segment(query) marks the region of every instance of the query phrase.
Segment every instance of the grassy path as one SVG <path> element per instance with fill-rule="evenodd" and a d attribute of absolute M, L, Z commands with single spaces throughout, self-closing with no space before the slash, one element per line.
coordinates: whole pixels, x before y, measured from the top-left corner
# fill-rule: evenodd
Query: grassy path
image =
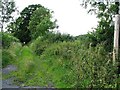
<path fill-rule="evenodd" d="M 14 78 L 15 77 L 10 77 L 12 78 L 4 79 L 2 81 L 2 87 L 5 88 L 18 88 L 18 86 L 13 84 Z M 17 67 L 13 65 L 8 65 L 8 66 L 2 69 L 2 71 L 3 75 L 7 75 L 11 73 L 12 71 L 16 71 L 17 69 Z"/>
<path fill-rule="evenodd" d="M 33 66 L 31 66 L 33 63 L 34 57 L 33 53 L 28 46 L 23 46 L 25 47 L 21 47 L 23 48 L 18 52 L 17 53 L 13 52 L 14 53 L 17 55 L 16 58 L 16 62 L 14 62 L 14 64 L 9 65 L 2 69 L 2 71 L 3 77 L 8 76 L 10 74 L 11 74 L 9 77 L 10 78 L 4 79 L 2 81 L 2 87 L 5 88 L 17 88 L 21 87 L 20 83 L 19 85 L 15 85 L 14 82 L 15 78 L 14 74 L 12 77 L 12 74 L 10 73 L 14 73 L 14 71 L 16 71 L 20 73 L 21 75 L 18 76 L 24 76 L 22 75 L 27 74 L 24 72 L 28 70 Z M 26 88 L 41 88 L 39 87 L 35 87 L 37 86 L 27 87 L 29 86 L 25 87 Z M 16 65 L 17 66 L 14 65 L 15 63 Z M 19 78 L 21 77 L 17 77 Z"/>

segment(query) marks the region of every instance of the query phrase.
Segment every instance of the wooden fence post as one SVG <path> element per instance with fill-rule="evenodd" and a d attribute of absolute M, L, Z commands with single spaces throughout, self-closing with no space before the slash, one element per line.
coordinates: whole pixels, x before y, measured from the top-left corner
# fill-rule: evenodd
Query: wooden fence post
<path fill-rule="evenodd" d="M 114 38 L 114 42 L 113 55 L 113 65 L 117 64 L 116 63 L 116 60 L 118 60 L 118 56 L 119 48 L 119 38 L 120 24 L 120 15 L 118 13 L 115 17 L 115 25 Z"/>

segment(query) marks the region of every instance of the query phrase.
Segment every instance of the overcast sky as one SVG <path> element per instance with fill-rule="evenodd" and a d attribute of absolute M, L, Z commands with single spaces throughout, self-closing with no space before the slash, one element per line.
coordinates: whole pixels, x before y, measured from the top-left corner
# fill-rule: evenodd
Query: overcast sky
<path fill-rule="evenodd" d="M 21 11 L 26 7 L 29 5 L 34 4 L 40 4 L 47 8 L 52 10 L 53 12 L 54 10 L 54 18 L 58 20 L 57 25 L 58 23 L 59 27 L 58 30 L 62 33 L 66 33 L 76 36 L 82 34 L 86 34 L 89 30 L 90 32 L 92 27 L 96 27 L 97 23 L 97 20 L 95 16 L 93 15 L 87 14 L 87 12 L 84 8 L 80 6 L 80 1 L 78 0 L 14 0 L 16 3 L 17 8 L 18 6 L 19 11 Z"/>

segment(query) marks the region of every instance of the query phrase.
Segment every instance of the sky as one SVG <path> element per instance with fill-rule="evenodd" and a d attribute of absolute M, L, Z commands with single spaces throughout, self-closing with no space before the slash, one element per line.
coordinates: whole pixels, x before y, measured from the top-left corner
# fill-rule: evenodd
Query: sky
<path fill-rule="evenodd" d="M 95 15 L 87 14 L 87 10 L 80 6 L 80 0 L 13 0 L 16 2 L 16 6 L 17 6 L 19 11 L 21 11 L 26 7 L 29 5 L 34 4 L 40 4 L 45 7 L 53 11 L 54 11 L 53 18 L 57 19 L 57 23 L 59 27 L 57 30 L 62 33 L 66 33 L 71 35 L 76 36 L 83 34 L 86 34 L 88 31 L 92 31 L 91 27 L 92 28 L 97 26 L 97 20 Z"/>

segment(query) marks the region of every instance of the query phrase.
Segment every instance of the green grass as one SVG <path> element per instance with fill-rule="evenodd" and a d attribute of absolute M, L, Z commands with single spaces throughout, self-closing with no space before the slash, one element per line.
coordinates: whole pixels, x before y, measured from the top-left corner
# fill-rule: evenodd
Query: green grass
<path fill-rule="evenodd" d="M 73 41 L 75 42 L 63 42 L 51 44 L 48 48 L 47 46 L 46 48 L 40 56 L 36 55 L 35 51 L 33 49 L 32 51 L 31 45 L 29 46 L 23 46 L 23 47 L 19 44 L 12 45 L 8 50 L 15 58 L 14 63 L 18 68 L 18 70 L 17 72 L 13 72 L 8 76 L 15 76 L 16 78 L 15 83 L 16 83 L 21 86 L 36 86 L 47 87 L 51 86 L 58 88 L 73 88 L 80 87 L 84 88 L 97 87 L 102 88 L 106 87 L 108 88 L 115 87 L 115 82 L 114 68 L 113 70 L 112 63 L 111 64 L 112 59 L 104 49 L 101 44 L 95 47 L 93 47 L 87 48 L 82 42 L 78 41 Z M 114 76 L 114 79 L 110 79 Z M 109 63 L 106 62 L 110 61 Z M 96 74 L 96 76 L 93 75 Z M 111 69 L 112 67 L 112 71 Z"/>
<path fill-rule="evenodd" d="M 12 42 L 8 49 L 6 49 L 2 48 L 2 67 L 4 67 L 10 64 L 15 64 L 17 61 L 17 57 L 18 59 L 19 52 L 22 47 L 23 46 L 19 43 L 17 43 L 13 42 L 13 44 Z"/>

